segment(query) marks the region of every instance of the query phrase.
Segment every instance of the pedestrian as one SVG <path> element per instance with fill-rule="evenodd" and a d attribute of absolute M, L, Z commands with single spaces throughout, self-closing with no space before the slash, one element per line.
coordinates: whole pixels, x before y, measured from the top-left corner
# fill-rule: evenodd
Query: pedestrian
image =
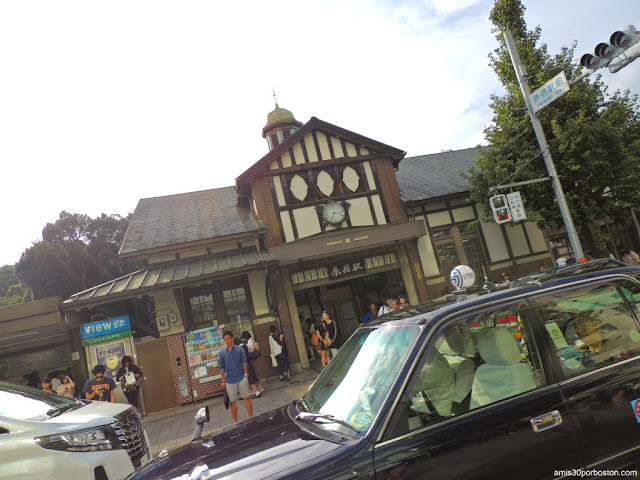
<path fill-rule="evenodd" d="M 330 318 L 328 312 L 324 311 L 322 315 L 326 330 L 328 335 L 328 339 L 327 346 L 329 347 L 331 354 L 331 358 L 334 358 L 336 356 L 341 345 L 340 340 L 340 333 L 338 324 Z"/>
<path fill-rule="evenodd" d="M 539 272 L 543 272 L 547 270 L 547 268 L 544 264 L 540 264 L 539 267 Z"/>
<path fill-rule="evenodd" d="M 284 351 L 284 347 L 283 343 L 284 335 L 280 333 L 278 336 L 276 327 L 273 324 L 269 329 L 270 333 L 269 338 L 269 342 L 271 353 L 275 358 L 277 365 L 279 375 L 281 381 L 289 381 L 289 373 L 290 363 L 288 357 Z"/>
<path fill-rule="evenodd" d="M 257 366 L 260 353 L 259 345 L 253 339 L 248 331 L 242 333 L 241 337 L 245 351 L 247 355 L 248 361 L 249 384 L 256 398 L 260 396 L 263 390 L 261 382 L 257 372 L 258 372 Z"/>
<path fill-rule="evenodd" d="M 52 371 L 54 372 L 50 372 L 47 376 L 51 381 L 51 389 L 55 392 L 53 393 L 57 392 L 57 388 L 62 384 L 60 377 L 61 372 L 59 371 Z"/>
<path fill-rule="evenodd" d="M 330 353 L 329 348 L 326 344 L 327 338 L 327 332 L 324 324 L 321 319 L 318 319 L 314 325 L 316 335 L 318 339 L 318 343 L 315 349 L 319 352 L 321 360 L 322 366 L 323 368 L 328 364 L 330 359 L 329 355 Z"/>
<path fill-rule="evenodd" d="M 502 273 L 503 283 L 510 283 L 510 278 L 508 273 L 506 272 L 504 272 Z"/>
<path fill-rule="evenodd" d="M 82 391 L 80 387 L 76 381 L 75 382 L 74 368 L 75 367 L 71 366 L 66 368 L 66 374 L 70 379 L 71 381 L 75 383 L 74 392 L 73 396 L 76 397 L 82 397 Z"/>
<path fill-rule="evenodd" d="M 75 384 L 69 375 L 65 375 L 63 378 L 62 383 L 57 390 L 57 394 L 66 397 L 70 398 L 74 398 Z"/>
<path fill-rule="evenodd" d="M 391 311 L 395 311 L 400 309 L 400 307 L 397 300 L 395 299 L 394 298 L 391 302 Z"/>
<path fill-rule="evenodd" d="M 40 380 L 39 375 L 37 371 L 34 371 L 24 375 L 23 378 L 26 382 L 25 385 L 34 388 L 40 388 Z"/>
<path fill-rule="evenodd" d="M 253 413 L 248 376 L 248 361 L 244 349 L 234 344 L 233 334 L 229 331 L 224 331 L 223 336 L 224 342 L 226 346 L 218 355 L 218 363 L 222 379 L 222 387 L 226 389 L 230 404 L 229 408 L 232 416 L 235 423 L 238 423 L 237 407 L 236 402 L 238 398 L 243 398 L 245 406 L 250 418 L 253 418 Z"/>
<path fill-rule="evenodd" d="M 86 399 L 111 402 L 115 403 L 115 391 L 116 385 L 113 379 L 105 376 L 105 366 L 99 364 L 93 367 L 92 372 L 94 378 L 87 381 L 84 386 L 82 393 Z"/>
<path fill-rule="evenodd" d="M 41 389 L 46 392 L 54 394 L 55 393 L 56 393 L 52 388 L 52 380 L 48 377 L 44 377 L 41 382 Z"/>
<path fill-rule="evenodd" d="M 364 316 L 363 323 L 366 323 L 367 321 L 375 319 L 377 316 L 378 308 L 375 303 L 371 303 L 369 307 L 369 309 L 366 315 Z"/>
<path fill-rule="evenodd" d="M 385 301 L 387 302 L 381 306 L 378 312 L 378 316 L 381 316 L 386 314 L 392 311 L 391 304 L 391 303 L 393 299 L 389 298 Z"/>
<path fill-rule="evenodd" d="M 622 261 L 628 265 L 633 266 L 640 266 L 640 258 L 637 253 L 629 249 L 622 244 L 618 246 Z"/>
<path fill-rule="evenodd" d="M 138 395 L 142 373 L 138 367 L 134 365 L 131 357 L 124 355 L 121 361 L 121 367 L 116 374 L 116 381 L 121 382 L 121 386 L 129 404 L 139 409 Z"/>
<path fill-rule="evenodd" d="M 308 340 L 309 360 L 315 359 L 315 347 L 312 343 L 312 339 L 314 332 L 314 326 L 313 322 L 310 317 L 305 320 L 307 326 L 305 331 Z"/>
<path fill-rule="evenodd" d="M 399 297 L 400 304 L 400 308 L 403 309 L 409 307 L 409 305 L 406 299 L 406 297 L 402 296 Z"/>

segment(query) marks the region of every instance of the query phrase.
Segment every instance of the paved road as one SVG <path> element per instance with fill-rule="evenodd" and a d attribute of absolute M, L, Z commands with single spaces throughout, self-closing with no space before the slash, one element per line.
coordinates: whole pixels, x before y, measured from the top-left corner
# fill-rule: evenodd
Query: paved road
<path fill-rule="evenodd" d="M 221 396 L 207 399 L 199 403 L 181 406 L 170 410 L 149 415 L 143 418 L 143 423 L 149 437 L 153 458 L 164 448 L 171 450 L 190 441 L 196 426 L 194 418 L 197 411 L 205 405 L 209 405 L 210 415 L 209 426 L 205 425 L 203 432 L 205 435 L 232 424 L 233 420 L 230 413 L 224 406 Z M 277 378 L 273 381 L 263 383 L 264 392 L 261 397 L 253 400 L 254 417 L 277 408 L 283 406 L 300 397 L 306 392 L 319 372 L 309 368 L 303 374 L 292 377 L 289 382 L 280 382 Z M 249 418 L 243 401 L 238 400 L 238 420 L 242 421 Z"/>

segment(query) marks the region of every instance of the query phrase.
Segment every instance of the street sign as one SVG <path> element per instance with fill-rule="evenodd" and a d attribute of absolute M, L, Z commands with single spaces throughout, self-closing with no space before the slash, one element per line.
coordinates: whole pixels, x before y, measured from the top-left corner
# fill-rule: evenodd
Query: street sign
<path fill-rule="evenodd" d="M 537 112 L 550 103 L 565 93 L 570 89 L 566 76 L 564 72 L 560 72 L 560 73 L 547 82 L 541 87 L 529 96 L 532 107 L 534 112 Z"/>
<path fill-rule="evenodd" d="M 520 192 L 514 192 L 507 194 L 507 199 L 512 216 L 512 221 L 518 221 L 526 219 L 526 213 L 524 209 Z"/>

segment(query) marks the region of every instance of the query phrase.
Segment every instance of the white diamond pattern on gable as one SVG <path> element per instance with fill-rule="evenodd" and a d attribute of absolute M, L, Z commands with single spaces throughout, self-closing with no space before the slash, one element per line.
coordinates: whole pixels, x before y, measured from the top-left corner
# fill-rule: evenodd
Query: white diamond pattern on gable
<path fill-rule="evenodd" d="M 335 181 L 333 179 L 330 174 L 323 170 L 318 174 L 317 178 L 316 183 L 318 187 L 323 194 L 328 197 L 333 193 Z"/>
<path fill-rule="evenodd" d="M 299 201 L 303 201 L 307 196 L 308 190 L 308 186 L 304 179 L 300 175 L 296 174 L 292 179 L 290 185 L 290 190 L 294 197 L 298 199 Z"/>
<path fill-rule="evenodd" d="M 349 166 L 344 169 L 342 179 L 344 184 L 350 191 L 355 192 L 358 188 L 360 181 L 359 177 L 356 171 L 351 167 Z"/>

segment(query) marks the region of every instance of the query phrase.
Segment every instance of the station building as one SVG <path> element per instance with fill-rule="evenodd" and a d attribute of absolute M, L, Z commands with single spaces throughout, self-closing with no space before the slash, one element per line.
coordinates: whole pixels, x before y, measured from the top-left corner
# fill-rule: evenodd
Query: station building
<path fill-rule="evenodd" d="M 222 393 L 212 338 L 222 330 L 231 330 L 235 337 L 248 330 L 263 349 L 258 372 L 263 379 L 278 375 L 269 358 L 268 336 L 271 325 L 283 333 L 293 375 L 309 367 L 307 322 L 326 310 L 337 323 L 344 340 L 358 327 L 371 301 L 380 304 L 387 298 L 404 295 L 411 305 L 427 301 L 447 293 L 449 271 L 458 264 L 471 264 L 478 276 L 495 277 L 506 270 L 516 276 L 534 271 L 541 262 L 553 266 L 545 234 L 529 222 L 512 228 L 479 222 L 479 206 L 471 204 L 466 182 L 459 174 L 473 166 L 478 148 L 407 158 L 404 151 L 314 117 L 302 125 L 289 110 L 275 106 L 262 132 L 270 150 L 237 178 L 234 186 L 139 200 L 120 251 L 120 257 L 144 262 L 144 269 L 76 294 L 60 304 L 64 324 L 76 326 L 74 348 L 78 366 L 86 371 L 98 361 L 97 344 L 84 337 L 82 329 L 101 321 L 126 317 L 129 330 L 107 339 L 123 342 L 103 359 L 130 353 L 144 372 L 143 395 L 147 414 Z M 468 227 L 475 220 L 478 228 Z"/>

